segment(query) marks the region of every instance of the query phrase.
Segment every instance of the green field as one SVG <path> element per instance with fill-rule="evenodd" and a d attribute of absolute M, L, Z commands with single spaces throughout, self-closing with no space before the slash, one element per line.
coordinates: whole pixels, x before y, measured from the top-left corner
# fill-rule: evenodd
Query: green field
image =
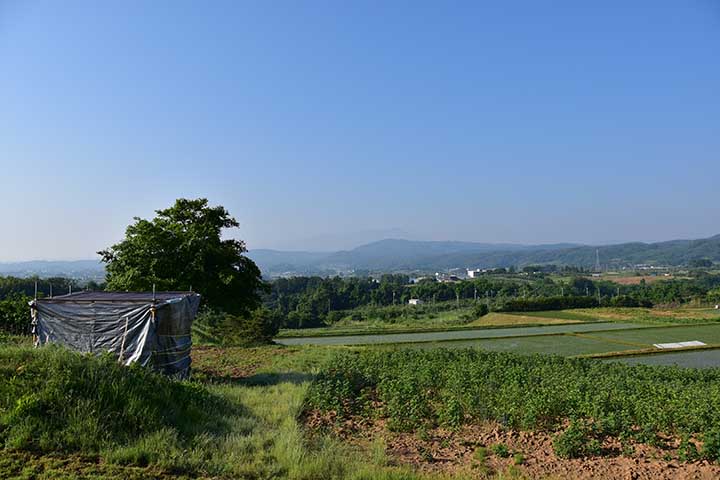
<path fill-rule="evenodd" d="M 511 338 L 467 340 L 412 344 L 413 347 L 426 349 L 431 348 L 477 348 L 482 350 L 528 354 L 545 354 L 550 353 L 565 356 L 585 355 L 632 350 L 636 348 L 634 347 L 613 342 L 562 334 L 564 335 L 543 335 Z"/>
<path fill-rule="evenodd" d="M 654 344 L 697 340 L 705 343 L 709 345 L 714 344 L 720 344 L 720 325 L 702 325 L 700 326 L 681 326 L 650 328 L 623 331 L 622 333 L 616 332 L 587 333 L 586 336 L 605 340 L 627 342 L 633 343 L 650 347 Z"/>
<path fill-rule="evenodd" d="M 519 337 L 562 333 L 587 332 L 601 330 L 631 329 L 640 328 L 643 326 L 627 323 L 599 322 L 590 323 L 528 327 L 469 329 L 435 332 L 393 333 L 370 335 L 332 336 L 287 338 L 278 338 L 275 342 L 286 345 L 360 345 L 429 342 L 441 342 L 487 338 L 510 337 Z"/>
<path fill-rule="evenodd" d="M 616 361 L 632 365 L 652 365 L 675 366 L 690 368 L 716 368 L 720 366 L 720 349 L 712 349 L 708 350 L 702 350 L 675 352 L 670 352 L 658 354 L 638 355 L 608 359 L 607 361 Z"/>

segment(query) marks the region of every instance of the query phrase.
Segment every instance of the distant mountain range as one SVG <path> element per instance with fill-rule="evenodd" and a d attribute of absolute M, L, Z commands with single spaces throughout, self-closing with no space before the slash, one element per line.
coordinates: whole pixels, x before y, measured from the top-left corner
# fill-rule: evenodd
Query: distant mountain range
<path fill-rule="evenodd" d="M 654 243 L 644 243 L 638 242 L 599 246 L 571 244 L 527 245 L 442 241 L 414 241 L 398 239 L 388 239 L 369 243 L 347 251 L 321 253 L 313 252 L 297 252 L 259 249 L 250 251 L 248 255 L 258 264 L 265 275 L 272 276 L 287 274 L 323 274 L 358 270 L 380 272 L 407 271 L 432 271 L 456 268 L 491 268 L 540 264 L 550 264 L 592 267 L 596 262 L 596 251 L 599 251 L 601 265 L 608 268 L 614 268 L 639 264 L 678 266 L 687 264 L 690 260 L 706 258 L 720 263 L 720 234 L 710 238 L 697 240 L 678 240 Z"/>
<path fill-rule="evenodd" d="M 103 264 L 98 260 L 55 261 L 39 260 L 37 261 L 7 262 L 0 262 L 0 275 L 22 277 L 37 276 L 42 278 L 55 277 L 67 277 L 85 280 L 92 280 L 99 281 L 104 279 L 105 273 Z"/>
<path fill-rule="evenodd" d="M 308 274 L 329 275 L 344 272 L 430 272 L 461 268 L 491 268 L 540 264 L 551 264 L 590 267 L 595 265 L 597 250 L 603 268 L 616 268 L 639 264 L 675 266 L 682 266 L 695 259 L 708 259 L 720 264 L 720 234 L 709 238 L 694 240 L 677 240 L 654 243 L 638 242 L 596 246 L 565 243 L 540 245 L 499 244 L 450 241 L 417 241 L 398 239 L 387 239 L 373 242 L 348 250 L 333 252 L 312 252 L 259 249 L 248 252 L 248 256 L 256 262 L 267 277 Z M 103 264 L 96 260 L 72 261 L 33 261 L 0 263 L 0 275 L 52 277 L 59 276 L 101 281 L 105 274 Z"/>

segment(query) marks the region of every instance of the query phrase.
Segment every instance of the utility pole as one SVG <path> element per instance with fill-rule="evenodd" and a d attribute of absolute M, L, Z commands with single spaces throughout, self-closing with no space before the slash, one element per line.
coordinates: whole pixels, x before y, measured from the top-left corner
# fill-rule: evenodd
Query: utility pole
<path fill-rule="evenodd" d="M 478 298 L 477 291 L 477 287 L 475 287 L 474 290 L 474 300 L 476 303 Z"/>
<path fill-rule="evenodd" d="M 586 296 L 589 296 L 589 287 L 586 286 Z"/>
<path fill-rule="evenodd" d="M 561 296 L 564 296 L 564 286 L 561 286 Z"/>

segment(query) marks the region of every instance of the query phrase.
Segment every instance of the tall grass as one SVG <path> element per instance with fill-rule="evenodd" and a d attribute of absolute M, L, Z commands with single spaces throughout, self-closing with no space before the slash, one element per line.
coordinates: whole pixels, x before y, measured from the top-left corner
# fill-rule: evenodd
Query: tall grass
<path fill-rule="evenodd" d="M 207 431 L 221 431 L 226 428 L 221 414 L 232 410 L 232 406 L 198 385 L 186 382 L 176 382 L 140 367 L 123 368 L 110 356 L 96 357 L 77 354 L 58 347 L 35 349 L 24 347 L 5 347 L 0 350 L 0 441 L 7 448 L 45 452 L 69 452 L 96 453 L 108 448 L 129 443 L 140 437 L 157 435 L 159 431 L 185 442 Z"/>

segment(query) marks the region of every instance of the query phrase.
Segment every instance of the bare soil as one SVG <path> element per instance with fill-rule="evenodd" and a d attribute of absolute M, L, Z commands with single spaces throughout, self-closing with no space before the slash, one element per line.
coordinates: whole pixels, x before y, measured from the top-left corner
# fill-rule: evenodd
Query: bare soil
<path fill-rule="evenodd" d="M 605 480 L 626 479 L 630 480 L 651 479 L 720 479 L 720 465 L 704 461 L 682 462 L 677 459 L 678 442 L 667 438 L 663 448 L 636 443 L 629 444 L 610 439 L 603 444 L 603 456 L 574 459 L 559 458 L 554 452 L 552 444 L 553 434 L 544 432 L 524 432 L 507 429 L 494 422 L 466 426 L 456 431 L 438 428 L 416 433 L 391 432 L 384 420 L 372 420 L 362 417 L 339 421 L 331 414 L 309 412 L 304 418 L 306 426 L 312 431 L 331 431 L 345 441 L 359 445 L 367 445 L 372 441 L 383 440 L 386 447 L 386 454 L 394 464 L 411 466 L 421 472 L 451 475 L 461 475 L 477 478 L 489 477 L 498 472 L 507 472 L 510 468 L 525 477 L 533 479 L 601 479 Z M 503 444 L 508 447 L 509 456 L 504 458 L 492 453 L 493 445 Z"/>
<path fill-rule="evenodd" d="M 606 276 L 602 277 L 602 280 L 606 280 L 622 285 L 636 285 L 640 284 L 644 279 L 647 284 L 658 282 L 661 281 L 670 280 L 676 278 L 671 275 L 667 276 L 663 275 L 658 275 L 654 276 L 648 275 L 644 275 L 642 276 L 620 276 L 616 277 L 610 276 Z"/>

